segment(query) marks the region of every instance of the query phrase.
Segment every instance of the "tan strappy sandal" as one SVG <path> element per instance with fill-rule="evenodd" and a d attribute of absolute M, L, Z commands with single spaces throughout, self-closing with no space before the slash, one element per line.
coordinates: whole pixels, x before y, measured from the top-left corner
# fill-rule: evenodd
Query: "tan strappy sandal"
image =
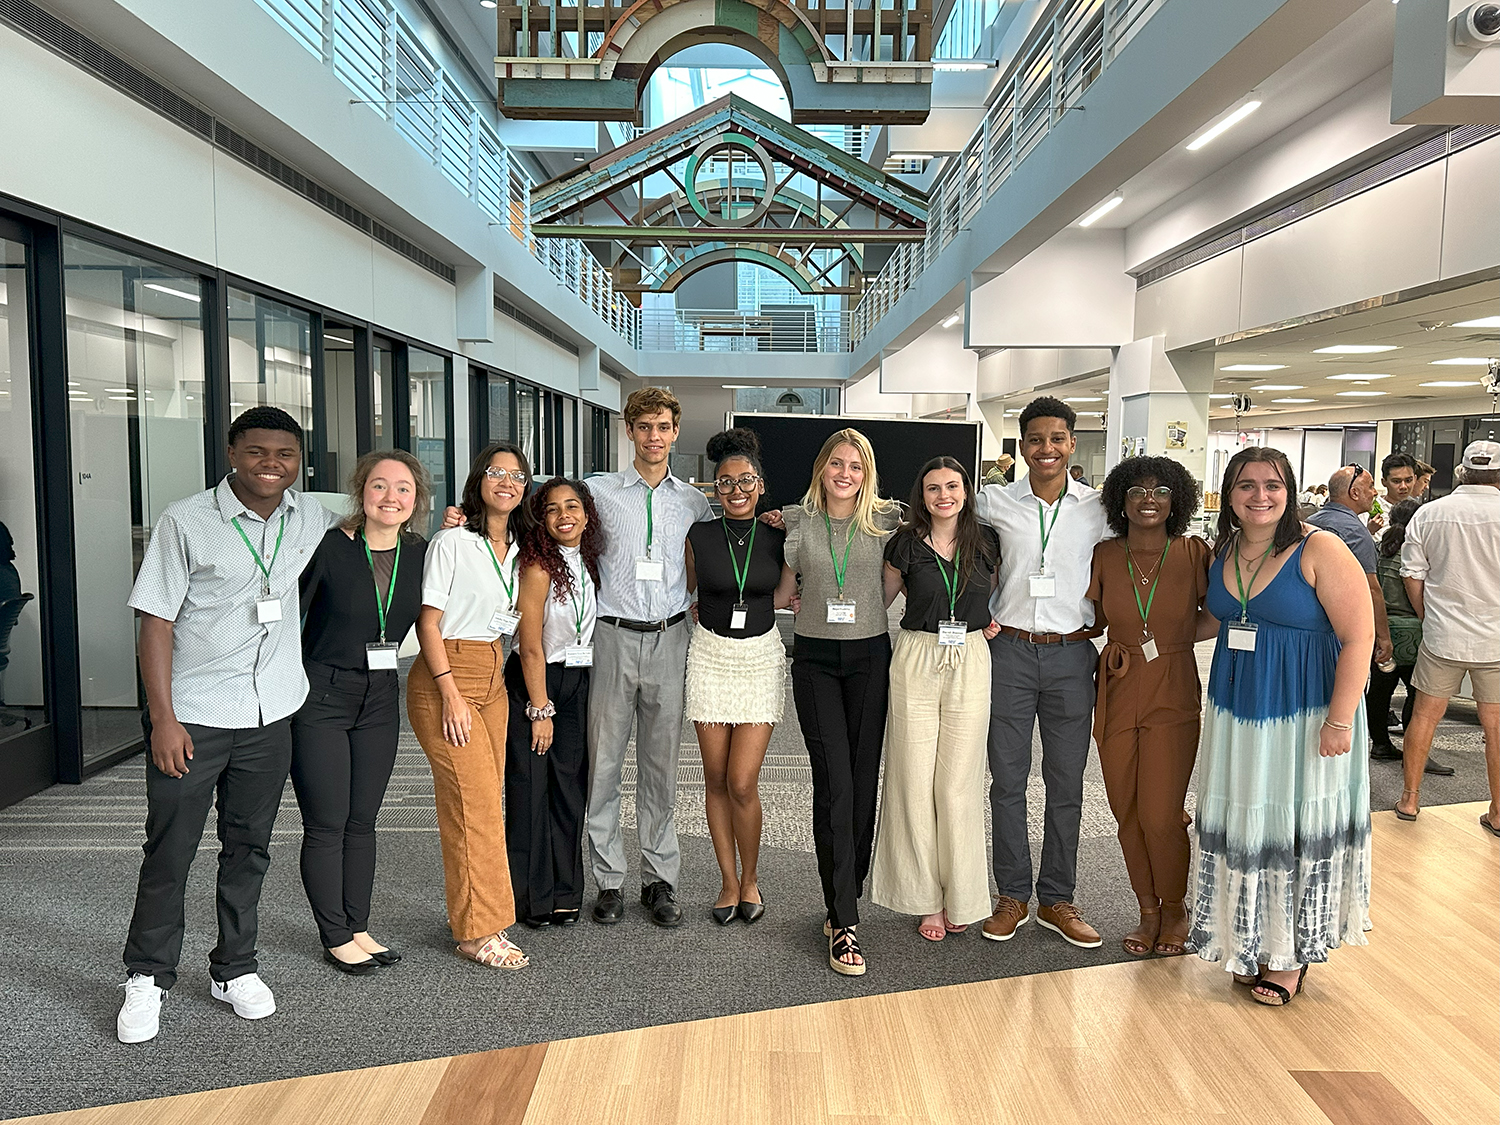
<path fill-rule="evenodd" d="M 503 932 L 490 938 L 474 952 L 467 951 L 461 946 L 456 947 L 456 952 L 465 959 L 496 969 L 517 970 L 529 966 L 529 959 L 520 948 L 510 941 Z"/>

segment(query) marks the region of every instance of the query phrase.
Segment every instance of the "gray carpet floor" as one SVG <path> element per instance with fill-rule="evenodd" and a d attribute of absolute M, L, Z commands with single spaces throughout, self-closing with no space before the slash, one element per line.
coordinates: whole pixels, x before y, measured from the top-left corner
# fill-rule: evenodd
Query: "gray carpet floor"
<path fill-rule="evenodd" d="M 431 779 L 424 758 L 407 730 L 382 817 L 374 932 L 407 953 L 404 962 L 372 978 L 346 978 L 323 964 L 297 871 L 300 819 L 287 787 L 261 909 L 261 972 L 277 994 L 279 1011 L 267 1021 L 247 1023 L 208 997 L 207 955 L 214 941 L 212 821 L 190 882 L 181 977 L 164 1009 L 161 1035 L 151 1043 L 126 1048 L 114 1040 L 123 931 L 131 908 L 144 819 L 144 763 L 137 757 L 77 787 L 56 787 L 0 814 L 0 1055 L 9 1060 L 0 1090 L 0 1117 L 46 1112 L 798 1004 L 1094 965 L 1125 959 L 1117 940 L 1136 918 L 1096 759 L 1088 766 L 1079 864 L 1079 905 L 1106 936 L 1101 950 L 1081 951 L 1032 924 L 1005 945 L 982 940 L 976 929 L 932 945 L 916 935 L 913 920 L 868 906 L 860 932 L 872 968 L 864 978 L 841 978 L 827 969 L 821 897 L 811 843 L 809 763 L 788 701 L 787 720 L 776 732 L 761 783 L 767 823 L 760 878 L 769 913 L 757 926 L 716 927 L 707 916 L 719 883 L 704 819 L 701 762 L 690 740 L 683 746 L 678 819 L 684 858 L 681 894 L 689 920 L 676 931 L 655 928 L 630 894 L 624 923 L 607 929 L 585 921 L 572 929 L 513 930 L 534 961 L 523 973 L 494 973 L 458 960 L 447 932 Z M 1487 798 L 1481 739 L 1473 706 L 1457 702 L 1439 732 L 1436 755 L 1457 767 L 1456 777 L 1428 779 L 1423 796 L 1428 805 Z M 1388 809 L 1401 789 L 1397 763 L 1372 765 L 1372 806 Z M 1034 848 L 1039 844 L 1043 789 L 1035 772 L 1029 787 Z M 627 769 L 626 834 L 634 872 L 632 772 Z"/>

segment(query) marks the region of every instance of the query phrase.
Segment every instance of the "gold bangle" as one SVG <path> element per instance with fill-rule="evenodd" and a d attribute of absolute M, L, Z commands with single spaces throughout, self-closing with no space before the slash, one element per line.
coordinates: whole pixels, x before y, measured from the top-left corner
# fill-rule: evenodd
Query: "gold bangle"
<path fill-rule="evenodd" d="M 1339 723 L 1327 718 L 1326 717 L 1322 724 L 1338 731 L 1352 731 L 1353 724 L 1347 724 Z"/>

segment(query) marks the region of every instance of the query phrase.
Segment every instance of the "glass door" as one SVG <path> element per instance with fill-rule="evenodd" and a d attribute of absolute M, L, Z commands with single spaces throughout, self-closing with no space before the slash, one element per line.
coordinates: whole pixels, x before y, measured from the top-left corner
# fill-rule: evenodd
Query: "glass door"
<path fill-rule="evenodd" d="M 358 456 L 358 414 L 356 402 L 356 339 L 354 326 L 333 321 L 324 321 L 322 336 L 324 427 L 326 448 L 316 490 L 327 493 L 342 492 Z"/>

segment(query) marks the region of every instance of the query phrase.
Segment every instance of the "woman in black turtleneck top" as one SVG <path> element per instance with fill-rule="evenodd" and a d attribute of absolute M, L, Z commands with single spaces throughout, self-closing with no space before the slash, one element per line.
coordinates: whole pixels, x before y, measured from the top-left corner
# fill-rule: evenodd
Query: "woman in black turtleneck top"
<path fill-rule="evenodd" d="M 697 620 L 688 657 L 684 714 L 695 726 L 705 771 L 707 818 L 723 883 L 711 915 L 724 926 L 737 916 L 754 923 L 765 912 L 756 877 L 762 819 L 757 780 L 774 724 L 782 717 L 786 652 L 775 623 L 775 609 L 788 605 L 790 590 L 778 591 L 782 573 L 785 532 L 755 520 L 756 506 L 764 490 L 759 441 L 752 430 L 734 429 L 712 437 L 706 451 L 716 463 L 715 489 L 725 514 L 720 520 L 699 522 L 689 531 L 686 552 L 688 587 L 698 593 Z"/>

